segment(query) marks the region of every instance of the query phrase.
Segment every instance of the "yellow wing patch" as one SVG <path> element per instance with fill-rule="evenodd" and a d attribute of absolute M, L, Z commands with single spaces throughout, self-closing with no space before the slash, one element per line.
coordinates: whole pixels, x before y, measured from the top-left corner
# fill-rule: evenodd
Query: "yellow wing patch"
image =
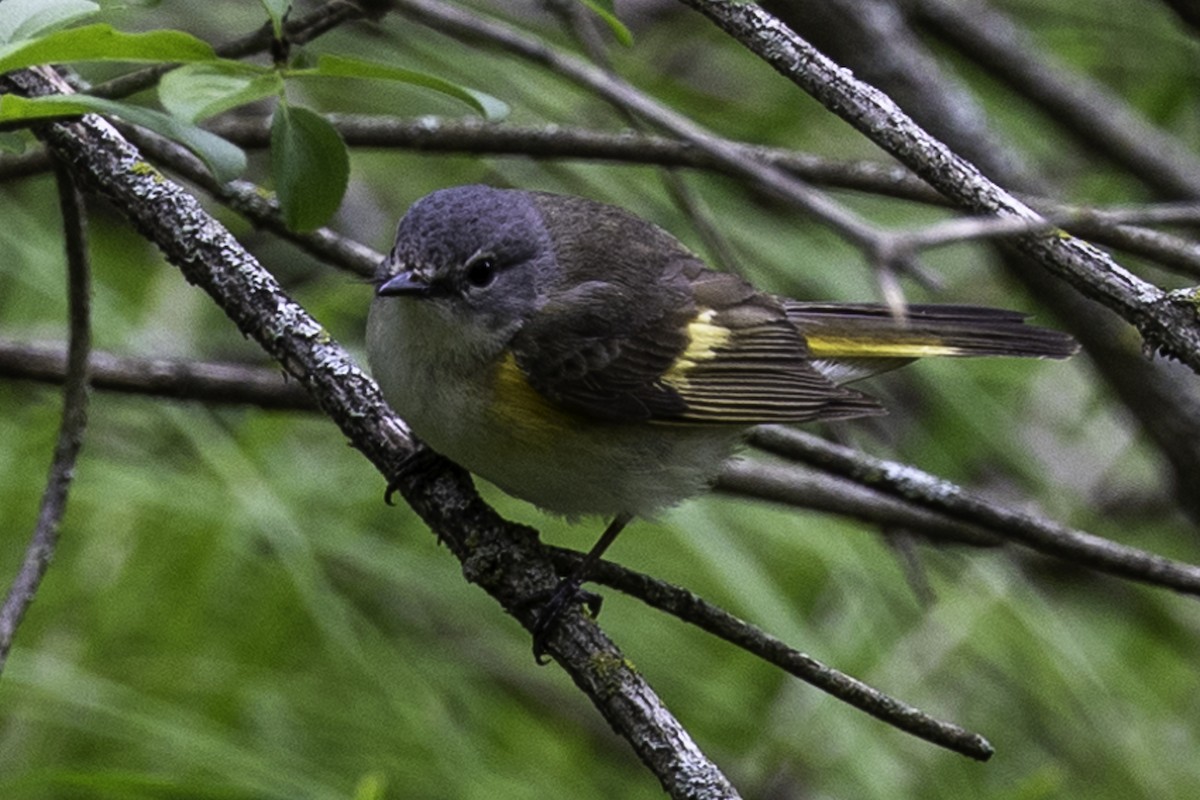
<path fill-rule="evenodd" d="M 727 344 L 732 337 L 732 332 L 727 328 L 712 321 L 718 313 L 713 309 L 705 309 L 686 327 L 689 341 L 685 350 L 662 375 L 662 382 L 679 390 L 688 385 L 687 373 L 700 363 L 715 358 L 719 348 Z"/>

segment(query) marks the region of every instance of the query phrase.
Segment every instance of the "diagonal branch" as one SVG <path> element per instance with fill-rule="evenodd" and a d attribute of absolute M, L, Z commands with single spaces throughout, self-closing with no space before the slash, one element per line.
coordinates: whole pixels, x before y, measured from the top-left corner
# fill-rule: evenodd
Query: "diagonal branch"
<path fill-rule="evenodd" d="M 624 592 L 734 644 L 847 703 L 899 729 L 972 758 L 984 760 L 993 752 L 984 738 L 951 723 L 944 722 L 796 650 L 695 595 L 644 574 L 605 561 L 594 573 L 595 581 Z M 266 408 L 315 411 L 311 398 L 292 384 L 284 383 L 273 370 L 237 364 L 136 359 L 93 351 L 92 385 L 132 393 L 224 403 L 251 403 Z M 996 538 L 833 475 L 802 476 L 767 465 L 735 463 L 727 466 L 717 488 L 721 491 L 851 516 L 871 523 L 906 526 L 937 537 L 979 545 L 996 544 Z M 0 342 L 0 374 L 61 382 L 63 352 Z M 583 554 L 559 548 L 546 549 L 563 573 L 572 571 Z"/>
<path fill-rule="evenodd" d="M 874 489 L 909 500 L 954 518 L 983 528 L 1003 538 L 1042 553 L 1102 572 L 1200 597 L 1200 566 L 1179 562 L 992 503 L 944 480 L 907 465 L 876 458 L 802 432 L 774 426 L 761 426 L 752 433 L 752 442 L 763 449 L 854 480 Z"/>
<path fill-rule="evenodd" d="M 751 653 L 840 700 L 861 710 L 892 726 L 943 747 L 981 761 L 987 761 L 994 753 L 991 744 L 980 735 L 935 718 L 813 658 L 686 590 L 608 561 L 600 561 L 588 578 L 596 582 L 620 590 Z M 571 568 L 577 564 L 582 555 L 570 550 L 552 548 L 552 555 L 562 567 Z"/>

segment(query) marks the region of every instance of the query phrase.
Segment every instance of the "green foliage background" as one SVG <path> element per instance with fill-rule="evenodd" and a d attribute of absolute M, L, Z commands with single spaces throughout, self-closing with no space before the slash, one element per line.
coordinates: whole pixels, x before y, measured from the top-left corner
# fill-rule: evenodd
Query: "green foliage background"
<path fill-rule="evenodd" d="M 456 564 L 408 509 L 383 505 L 383 481 L 322 417 L 97 393 L 59 552 L 0 682 L 0 796 L 22 800 L 65 797 L 360 798 L 659 797 L 661 790 L 556 667 L 534 667 L 526 634 L 459 575 Z M 609 592 L 602 623 L 747 797 L 929 798 L 1186 797 L 1200 793 L 1200 618 L 1195 601 L 1002 550 L 918 549 L 935 601 L 923 604 L 878 532 L 831 517 L 710 496 L 633 527 L 611 553 L 620 562 L 682 584 L 827 662 L 915 705 L 988 735 L 999 754 L 979 765 L 890 729 L 712 638 Z M 1170 508 L 1158 462 L 1080 358 L 1070 363 L 926 363 L 873 384 L 895 411 L 881 422 L 840 428 L 850 440 L 1103 535 L 1192 562 L 1200 560 L 1194 529 Z M 730 137 L 850 158 L 877 152 L 698 17 L 667 4 L 661 14 L 626 16 L 636 43 L 612 51 L 618 70 L 636 84 Z M 583 194 L 629 206 L 703 249 L 654 168 L 375 151 L 353 153 L 351 189 L 334 227 L 383 250 L 403 209 L 430 189 L 474 180 Z M 1155 2 L 1007 3 L 1062 63 L 1105 80 L 1154 121 L 1197 143 L 1197 46 Z M 100 202 L 91 203 L 97 347 L 124 354 L 263 360 L 224 317 Z M 606 105 L 530 65 L 464 47 L 398 17 L 332 32 L 309 50 L 364 55 L 455 79 L 508 101 L 514 123 L 587 125 L 612 131 L 624 124 Z M 712 175 L 685 175 L 757 284 L 796 296 L 862 300 L 875 292 L 861 256 L 831 234 Z M 45 176 L 0 185 L 0 336 L 61 342 L 66 308 L 53 180 Z M 4 380 L 0 393 L 0 567 L 13 572 L 33 523 L 58 420 L 56 389 Z M 995 120 L 1077 200 L 1107 203 L 1142 199 L 992 82 L 961 65 Z M 222 217 L 339 340 L 359 353 L 369 288 L 220 212 Z M 123 29 L 181 28 L 218 42 L 251 30 L 264 19 L 257 2 L 112 6 L 104 18 Z M 910 297 L 1038 309 L 992 269 L 983 250 L 959 246 L 928 256 L 948 287 L 935 296 L 910 286 Z M 351 96 L 333 86 L 296 99 L 323 110 L 401 115 L 460 114 L 453 102 L 413 88 L 373 87 Z M 536 525 L 550 541 L 583 549 L 599 523 L 571 525 L 481 487 L 507 516 Z M 940 215 L 912 205 L 848 194 L 840 198 L 884 226 L 912 226 Z M 520 22 L 559 44 L 568 42 L 548 16 L 523 3 Z"/>

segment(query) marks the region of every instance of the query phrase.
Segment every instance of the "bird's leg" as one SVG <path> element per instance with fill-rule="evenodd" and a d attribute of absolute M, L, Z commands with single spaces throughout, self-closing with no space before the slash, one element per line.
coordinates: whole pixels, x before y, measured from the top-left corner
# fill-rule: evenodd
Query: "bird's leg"
<path fill-rule="evenodd" d="M 598 595 L 582 592 L 581 587 L 588 573 L 631 520 L 633 515 L 622 513 L 615 517 L 595 544 L 567 577 L 561 579 L 550 597 L 539 611 L 533 629 L 533 651 L 538 665 L 549 662 L 545 657 L 545 639 L 567 604 L 579 598 L 581 594 L 593 616 L 598 615 L 602 600 Z"/>

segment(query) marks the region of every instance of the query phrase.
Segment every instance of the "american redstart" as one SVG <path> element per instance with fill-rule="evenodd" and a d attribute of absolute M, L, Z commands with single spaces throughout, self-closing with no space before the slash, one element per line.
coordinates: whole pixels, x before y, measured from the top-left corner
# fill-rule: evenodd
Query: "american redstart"
<path fill-rule="evenodd" d="M 1065 358 L 1077 350 L 1074 340 L 1062 332 L 1026 325 L 1022 313 L 963 305 L 910 305 L 900 318 L 881 304 L 806 302 L 761 292 L 736 275 L 711 270 L 671 234 L 623 209 L 577 197 L 474 185 L 438 190 L 415 203 L 399 224 L 395 245 L 380 267 L 366 339 L 371 368 L 390 404 L 429 446 L 518 498 L 566 516 L 603 515 L 614 520 L 585 562 L 592 563 L 632 517 L 652 515 L 708 488 L 751 425 L 845 418 L 884 413 L 876 399 L 843 385 L 923 356 L 1016 356 Z M 582 571 L 561 586 L 552 613 L 578 589 Z"/>

